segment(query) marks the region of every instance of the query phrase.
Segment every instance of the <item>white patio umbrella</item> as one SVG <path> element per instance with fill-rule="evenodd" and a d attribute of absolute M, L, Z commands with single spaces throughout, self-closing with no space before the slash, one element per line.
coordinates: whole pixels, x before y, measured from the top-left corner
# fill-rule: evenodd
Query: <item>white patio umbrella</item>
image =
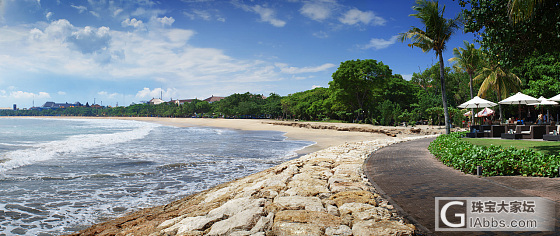
<path fill-rule="evenodd" d="M 560 94 L 559 94 L 555 96 L 548 99 L 548 100 L 553 101 L 560 101 Z"/>
<path fill-rule="evenodd" d="M 483 99 L 477 96 L 475 96 L 475 97 L 468 101 L 458 106 L 460 108 L 483 108 L 496 106 L 497 104 L 493 102 Z"/>
<path fill-rule="evenodd" d="M 548 100 L 553 101 L 560 101 L 560 94 L 559 94 L 555 96 L 548 99 Z M 557 116 L 557 122 L 559 121 L 558 117 L 558 113 Z"/>
<path fill-rule="evenodd" d="M 520 105 L 523 104 L 525 105 L 528 104 L 541 102 L 538 99 L 522 93 L 520 92 L 518 92 L 518 93 L 503 100 L 498 103 L 501 104 L 517 104 L 519 108 L 519 115 L 518 117 L 520 120 L 521 116 L 521 109 Z"/>
<path fill-rule="evenodd" d="M 496 106 L 497 104 L 493 102 L 483 99 L 477 96 L 474 97 L 474 98 L 458 106 L 460 108 L 483 108 Z"/>
<path fill-rule="evenodd" d="M 558 105 L 558 103 L 545 98 L 545 97 L 542 96 L 537 99 L 541 101 L 537 103 L 533 103 L 527 105 L 537 105 L 541 106 L 548 105 Z M 547 108 L 547 121 L 549 121 L 549 111 Z"/>

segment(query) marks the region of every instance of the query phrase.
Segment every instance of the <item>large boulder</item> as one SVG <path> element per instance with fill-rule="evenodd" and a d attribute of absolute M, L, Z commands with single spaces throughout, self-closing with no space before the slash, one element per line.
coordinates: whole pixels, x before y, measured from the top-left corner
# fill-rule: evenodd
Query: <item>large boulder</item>
<path fill-rule="evenodd" d="M 233 232 L 238 231 L 246 231 L 251 229 L 263 215 L 263 207 L 253 207 L 238 213 L 225 220 L 220 221 L 213 224 L 208 235 L 214 236 L 218 236 L 227 235 Z"/>
<path fill-rule="evenodd" d="M 299 210 L 320 211 L 326 211 L 322 204 L 321 200 L 317 197 L 290 196 L 286 196 L 284 197 L 276 197 L 273 203 L 277 205 L 282 210 Z"/>
<path fill-rule="evenodd" d="M 367 221 L 361 221 L 353 223 L 352 231 L 354 236 L 359 236 L 382 235 L 399 235 L 397 236 L 413 235 L 414 233 L 415 227 L 411 225 L 406 225 L 397 221 L 382 220 L 382 221 L 369 220 Z"/>
<path fill-rule="evenodd" d="M 375 206 L 377 206 L 376 197 L 377 196 L 368 191 L 362 191 L 353 191 L 341 192 L 334 195 L 330 197 L 330 200 L 333 200 L 338 207 L 340 207 L 346 203 L 362 203 L 369 204 Z"/>

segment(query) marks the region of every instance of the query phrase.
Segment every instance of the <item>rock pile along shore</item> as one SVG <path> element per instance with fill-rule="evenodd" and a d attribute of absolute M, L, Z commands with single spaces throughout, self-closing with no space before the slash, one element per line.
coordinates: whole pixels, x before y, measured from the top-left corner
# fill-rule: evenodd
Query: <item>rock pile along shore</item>
<path fill-rule="evenodd" d="M 226 183 L 163 206 L 146 209 L 112 221 L 96 225 L 74 235 L 234 235 L 238 236 L 253 235 L 411 235 L 416 231 L 414 225 L 406 223 L 386 200 L 380 196 L 365 177 L 363 170 L 364 160 L 377 149 L 393 143 L 409 140 L 414 138 L 389 138 L 384 140 L 357 142 L 333 147 L 309 154 L 255 174 Z"/>
<path fill-rule="evenodd" d="M 440 133 L 439 131 L 433 130 L 424 130 L 420 128 L 410 127 L 389 128 L 385 127 L 379 127 L 368 125 L 355 126 L 357 124 L 331 124 L 327 123 L 307 122 L 300 122 L 278 121 L 267 121 L 262 124 L 267 124 L 283 126 L 288 126 L 311 129 L 327 129 L 341 131 L 360 132 L 373 133 L 377 133 L 384 134 L 388 136 L 395 137 L 399 134 L 431 135 Z"/>

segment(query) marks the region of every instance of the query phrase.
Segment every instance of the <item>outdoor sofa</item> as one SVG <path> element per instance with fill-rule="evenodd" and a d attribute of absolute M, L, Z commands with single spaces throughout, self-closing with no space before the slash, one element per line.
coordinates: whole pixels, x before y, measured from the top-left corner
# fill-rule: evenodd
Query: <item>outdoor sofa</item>
<path fill-rule="evenodd" d="M 525 139 L 542 139 L 546 131 L 546 126 L 542 125 L 517 125 L 516 128 L 516 133 L 518 134 L 522 134 L 522 138 Z"/>

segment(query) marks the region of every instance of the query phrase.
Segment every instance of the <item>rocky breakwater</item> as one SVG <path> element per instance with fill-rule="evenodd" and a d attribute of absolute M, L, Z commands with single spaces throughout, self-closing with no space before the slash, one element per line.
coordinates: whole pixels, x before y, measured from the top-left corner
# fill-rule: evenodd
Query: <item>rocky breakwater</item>
<path fill-rule="evenodd" d="M 384 134 L 391 137 L 395 137 L 399 134 L 426 135 L 430 135 L 441 134 L 442 131 L 434 129 L 425 129 L 414 127 L 395 127 L 393 128 L 385 126 L 375 126 L 363 124 L 347 124 L 343 123 L 337 124 L 328 123 L 312 122 L 299 122 L 277 121 L 267 121 L 262 123 L 265 124 L 284 126 L 288 126 L 311 129 L 324 129 L 341 131 L 360 132 L 373 133 L 377 133 Z"/>
<path fill-rule="evenodd" d="M 148 209 L 105 223 L 97 225 L 78 233 L 82 235 L 210 235 L 348 235 L 412 235 L 415 230 L 414 226 L 405 222 L 387 201 L 380 196 L 365 177 L 362 167 L 365 159 L 373 152 L 383 146 L 405 140 L 401 138 L 351 143 L 322 150 L 282 164 L 264 171 L 220 185 L 208 190 L 164 206 Z"/>

